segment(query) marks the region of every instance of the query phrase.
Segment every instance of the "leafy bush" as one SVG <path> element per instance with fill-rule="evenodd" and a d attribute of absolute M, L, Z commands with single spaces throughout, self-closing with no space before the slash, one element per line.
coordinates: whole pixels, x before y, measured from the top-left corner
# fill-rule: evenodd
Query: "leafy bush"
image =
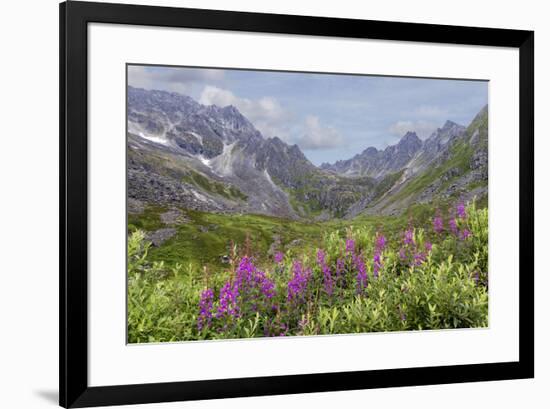
<path fill-rule="evenodd" d="M 477 209 L 473 203 L 468 206 L 459 203 L 446 218 L 436 210 L 431 229 L 415 228 L 412 221 L 401 231 L 389 234 L 364 227 L 350 228 L 343 234 L 333 231 L 325 234 L 316 250 L 294 258 L 289 254 L 276 253 L 270 263 L 260 266 L 253 257 L 234 248 L 230 260 L 230 269 L 213 274 L 206 269 L 191 265 L 166 268 L 163 263 L 147 263 L 148 246 L 141 231 L 134 232 L 128 242 L 128 326 L 129 342 L 154 342 L 230 338 L 354 333 L 361 332 L 483 327 L 488 326 L 488 209 Z"/>

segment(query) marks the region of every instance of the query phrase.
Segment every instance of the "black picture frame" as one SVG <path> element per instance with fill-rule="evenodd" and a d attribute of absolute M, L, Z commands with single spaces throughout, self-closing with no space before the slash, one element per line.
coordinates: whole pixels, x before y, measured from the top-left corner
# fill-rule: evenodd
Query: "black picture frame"
<path fill-rule="evenodd" d="M 534 32 L 517 30 L 329 18 L 130 5 L 70 1 L 60 4 L 60 252 L 60 369 L 59 373 L 60 405 L 64 407 L 83 407 L 299 393 L 528 378 L 534 377 Z M 87 315 L 88 217 L 87 124 L 87 25 L 92 22 L 149 26 L 174 27 L 322 36 L 507 47 L 519 49 L 519 106 L 520 214 L 520 253 L 519 298 L 520 302 L 519 361 L 511 362 L 330 373 L 144 384 L 92 387 L 88 386 L 88 322 Z"/>

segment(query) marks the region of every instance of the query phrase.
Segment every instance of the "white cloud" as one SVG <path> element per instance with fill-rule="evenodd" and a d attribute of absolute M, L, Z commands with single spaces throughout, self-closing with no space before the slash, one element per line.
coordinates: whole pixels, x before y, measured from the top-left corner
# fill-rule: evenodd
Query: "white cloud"
<path fill-rule="evenodd" d="M 318 150 L 338 147 L 342 145 L 343 139 L 339 132 L 334 128 L 330 126 L 323 126 L 317 116 L 306 116 L 305 123 L 305 132 L 298 142 L 298 145 L 303 149 Z"/>
<path fill-rule="evenodd" d="M 218 88 L 218 87 L 208 85 L 204 88 L 199 99 L 199 102 L 204 105 L 216 105 L 222 107 L 233 105 L 238 107 L 239 99 L 230 91 Z"/>
<path fill-rule="evenodd" d="M 177 67 L 159 67 L 137 66 L 128 66 L 128 84 L 135 87 L 149 89 L 157 89 L 166 91 L 183 93 L 188 92 L 191 86 L 196 83 L 207 81 L 214 82 L 224 80 L 224 70 L 208 69 L 197 69 Z"/>
<path fill-rule="evenodd" d="M 276 99 L 271 97 L 265 97 L 255 100 L 239 97 L 228 90 L 209 85 L 203 89 L 199 99 L 200 103 L 206 105 L 216 105 L 221 107 L 233 105 L 266 137 L 272 137 L 277 136 L 289 144 L 298 144 L 301 149 L 317 150 L 333 148 L 341 146 L 343 139 L 337 130 L 329 126 L 323 126 L 317 116 L 307 116 L 302 123 L 297 120 L 294 115 L 284 109 Z"/>
<path fill-rule="evenodd" d="M 407 131 L 416 132 L 419 137 L 423 139 L 431 135 L 438 127 L 437 123 L 421 120 L 416 121 L 398 121 L 390 126 L 389 131 L 393 134 L 399 137 L 403 136 Z"/>
<path fill-rule="evenodd" d="M 236 107 L 264 136 L 269 137 L 277 136 L 290 143 L 290 129 L 292 125 L 292 115 L 284 109 L 276 99 L 271 97 L 265 97 L 255 100 L 238 97 L 230 91 L 210 85 L 208 85 L 203 90 L 199 99 L 200 103 L 206 105 L 216 105 L 222 107 L 232 105 Z"/>

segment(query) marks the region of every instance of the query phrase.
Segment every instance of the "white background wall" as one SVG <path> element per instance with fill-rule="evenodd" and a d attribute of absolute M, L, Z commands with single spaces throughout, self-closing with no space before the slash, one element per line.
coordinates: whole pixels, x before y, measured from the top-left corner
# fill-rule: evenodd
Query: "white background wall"
<path fill-rule="evenodd" d="M 55 408 L 57 399 L 58 287 L 57 237 L 58 221 L 58 15 L 57 0 L 28 0 L 19 2 L 3 2 L 0 26 L 0 119 L 0 408 Z M 533 0 L 513 1 L 501 0 L 446 2 L 434 0 L 401 0 L 378 2 L 301 0 L 232 1 L 216 0 L 149 1 L 141 1 L 149 4 L 280 13 L 526 29 L 535 29 L 536 57 L 536 252 L 536 344 L 536 380 L 529 380 L 300 395 L 149 405 L 143 408 L 278 408 L 282 406 L 325 407 L 352 407 L 463 408 L 467 407 L 530 408 L 548 408 L 550 401 L 547 393 L 550 379 L 548 312 L 550 308 L 550 298 L 547 294 L 550 284 L 547 263 L 550 197 L 548 187 L 550 138 L 550 127 L 546 117 L 549 109 L 550 29 L 545 2 Z"/>

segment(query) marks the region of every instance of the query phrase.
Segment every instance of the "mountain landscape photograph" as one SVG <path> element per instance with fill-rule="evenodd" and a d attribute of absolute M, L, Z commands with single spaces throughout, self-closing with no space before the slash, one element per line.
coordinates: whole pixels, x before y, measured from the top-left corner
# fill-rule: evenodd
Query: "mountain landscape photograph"
<path fill-rule="evenodd" d="M 265 337 L 330 335 L 396 331 L 482 328 L 489 327 L 488 300 L 488 81 L 142 65 L 129 64 L 127 68 L 127 334 L 129 343 L 170 342 Z"/>

